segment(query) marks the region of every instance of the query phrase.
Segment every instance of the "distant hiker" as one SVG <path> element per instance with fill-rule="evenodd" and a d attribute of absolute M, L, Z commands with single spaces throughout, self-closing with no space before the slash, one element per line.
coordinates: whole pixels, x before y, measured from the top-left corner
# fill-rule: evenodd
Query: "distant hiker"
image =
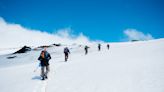
<path fill-rule="evenodd" d="M 102 50 L 101 49 L 101 44 L 98 44 L 98 51 Z"/>
<path fill-rule="evenodd" d="M 51 58 L 50 54 L 46 51 L 46 48 L 44 48 L 44 49 L 41 53 L 38 59 L 40 61 L 41 67 L 41 76 L 43 81 L 46 77 L 47 80 L 48 76 L 47 76 L 50 70 L 49 67 L 49 61 Z M 46 72 L 45 70 L 46 67 Z"/>
<path fill-rule="evenodd" d="M 70 54 L 70 52 L 67 46 L 66 48 L 65 46 L 64 51 L 65 56 L 65 60 L 66 62 L 68 58 L 68 54 Z"/>
<path fill-rule="evenodd" d="M 88 48 L 90 47 L 86 46 L 84 47 L 85 53 L 86 56 L 88 53 Z"/>
<path fill-rule="evenodd" d="M 107 46 L 108 51 L 110 46 L 108 43 Z"/>

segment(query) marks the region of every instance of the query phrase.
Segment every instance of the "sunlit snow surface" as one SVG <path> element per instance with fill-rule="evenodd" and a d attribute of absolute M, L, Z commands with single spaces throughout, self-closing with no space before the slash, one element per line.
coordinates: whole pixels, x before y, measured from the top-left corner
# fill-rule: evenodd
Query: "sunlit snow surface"
<path fill-rule="evenodd" d="M 52 47 L 48 48 L 48 52 L 51 54 L 52 58 L 50 61 L 50 71 L 48 80 L 42 81 L 40 79 L 40 68 L 41 67 L 37 68 L 39 63 L 37 59 L 39 55 L 41 50 L 37 51 L 33 50 L 27 53 L 11 55 L 12 54 L 2 55 L 0 57 L 0 92 L 164 92 L 164 39 L 157 40 L 138 42 L 116 43 L 110 43 L 110 49 L 107 51 L 106 44 L 102 44 L 101 52 L 97 50 L 97 44 L 88 45 L 90 46 L 88 55 L 84 55 L 84 46 L 74 45 L 69 45 L 71 53 L 68 62 L 64 62 L 64 58 L 63 49 L 66 46 L 56 47 Z M 17 57 L 11 59 L 7 59 L 7 57 L 12 57 L 15 56 Z M 36 72 L 33 71 L 36 70 Z"/>

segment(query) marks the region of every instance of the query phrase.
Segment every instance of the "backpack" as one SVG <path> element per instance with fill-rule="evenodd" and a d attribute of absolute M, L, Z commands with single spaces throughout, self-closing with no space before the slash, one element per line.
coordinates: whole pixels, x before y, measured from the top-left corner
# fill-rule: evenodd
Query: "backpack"
<path fill-rule="evenodd" d="M 64 53 L 68 53 L 69 52 L 68 48 L 65 48 L 64 51 Z"/>

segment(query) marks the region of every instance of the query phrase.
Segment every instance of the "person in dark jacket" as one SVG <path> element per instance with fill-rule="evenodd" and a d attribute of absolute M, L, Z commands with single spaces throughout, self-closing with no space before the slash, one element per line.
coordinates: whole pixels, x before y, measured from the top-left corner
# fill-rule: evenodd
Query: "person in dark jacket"
<path fill-rule="evenodd" d="M 69 47 L 65 47 L 64 49 L 65 59 L 65 63 L 68 59 L 68 54 L 70 54 L 70 52 L 68 48 Z"/>
<path fill-rule="evenodd" d="M 109 51 L 110 46 L 111 45 L 107 44 L 107 48 Z"/>
<path fill-rule="evenodd" d="M 102 50 L 101 49 L 101 44 L 98 44 L 98 51 Z"/>
<path fill-rule="evenodd" d="M 90 47 L 86 46 L 84 47 L 85 53 L 86 56 L 88 53 L 88 48 Z"/>
<path fill-rule="evenodd" d="M 44 49 L 41 53 L 38 59 L 40 61 L 41 67 L 41 76 L 43 81 L 46 77 L 47 80 L 48 77 L 47 76 L 50 70 L 49 67 L 49 61 L 51 58 L 50 54 L 46 51 L 46 48 L 44 48 Z M 46 72 L 45 70 L 46 67 Z"/>

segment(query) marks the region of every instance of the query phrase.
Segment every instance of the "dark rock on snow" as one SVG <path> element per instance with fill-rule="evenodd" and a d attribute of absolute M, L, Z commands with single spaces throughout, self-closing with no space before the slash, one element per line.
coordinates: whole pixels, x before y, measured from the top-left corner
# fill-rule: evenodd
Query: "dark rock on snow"
<path fill-rule="evenodd" d="M 31 49 L 32 48 L 25 46 L 24 47 L 12 54 L 22 53 L 26 53 L 27 51 L 31 51 Z"/>

